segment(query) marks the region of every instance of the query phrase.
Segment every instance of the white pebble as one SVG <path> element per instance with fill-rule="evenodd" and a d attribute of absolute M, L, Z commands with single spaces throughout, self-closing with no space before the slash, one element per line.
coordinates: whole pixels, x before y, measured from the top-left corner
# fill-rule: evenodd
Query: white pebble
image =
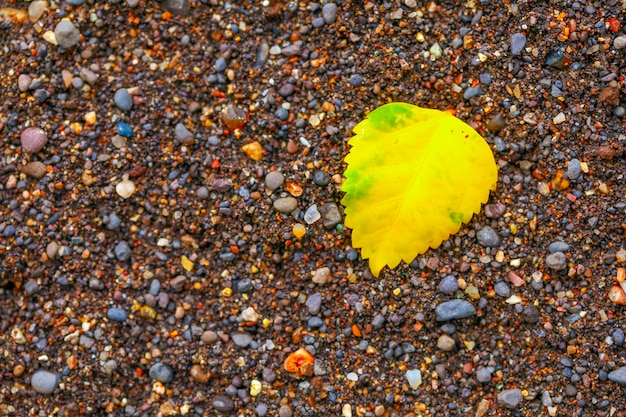
<path fill-rule="evenodd" d="M 422 378 L 420 370 L 415 369 L 407 370 L 407 371 L 405 375 L 410 386 L 413 390 L 416 390 L 422 383 Z"/>
<path fill-rule="evenodd" d="M 126 199 L 133 195 L 136 190 L 136 186 L 135 186 L 134 182 L 133 182 L 129 180 L 124 180 L 117 184 L 116 189 L 117 194 L 123 198 Z"/>

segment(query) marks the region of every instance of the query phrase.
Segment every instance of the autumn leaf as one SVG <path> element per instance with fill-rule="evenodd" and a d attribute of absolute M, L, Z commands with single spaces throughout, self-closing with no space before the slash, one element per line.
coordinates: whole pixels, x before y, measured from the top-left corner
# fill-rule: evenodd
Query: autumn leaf
<path fill-rule="evenodd" d="M 488 199 L 490 190 L 496 189 L 497 169 L 490 147 L 475 130 L 449 113 L 437 110 L 421 108 L 407 103 L 390 103 L 376 109 L 354 128 L 355 135 L 348 141 L 351 149 L 345 160 L 348 166 L 344 174 L 345 180 L 341 189 L 346 193 L 341 203 L 345 206 L 345 225 L 352 229 L 352 245 L 361 249 L 362 258 L 368 258 L 371 271 L 376 277 L 385 264 L 394 269 L 402 260 L 408 263 L 429 248 L 436 248 L 447 238 L 458 231 L 462 223 L 467 223 Z"/>

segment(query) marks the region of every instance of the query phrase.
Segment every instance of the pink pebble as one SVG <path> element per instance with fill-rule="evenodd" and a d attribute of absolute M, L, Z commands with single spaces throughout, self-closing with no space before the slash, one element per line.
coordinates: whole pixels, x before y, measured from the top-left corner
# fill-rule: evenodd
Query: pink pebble
<path fill-rule="evenodd" d="M 44 130 L 40 128 L 36 127 L 30 127 L 23 131 L 21 135 L 21 142 L 23 151 L 31 153 L 35 153 L 40 151 L 46 144 L 48 139 L 46 134 Z"/>

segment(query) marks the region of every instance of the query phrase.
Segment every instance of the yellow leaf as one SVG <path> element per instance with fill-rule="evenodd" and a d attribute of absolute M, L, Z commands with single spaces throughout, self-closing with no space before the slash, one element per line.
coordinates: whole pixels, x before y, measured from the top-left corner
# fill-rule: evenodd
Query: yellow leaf
<path fill-rule="evenodd" d="M 462 223 L 467 223 L 488 199 L 490 190 L 496 189 L 497 169 L 490 147 L 477 132 L 465 123 L 448 113 L 403 103 L 390 103 L 375 110 L 352 130 L 356 134 L 350 140 L 351 149 L 344 161 L 349 165 L 344 174 L 346 179 L 341 189 L 346 193 L 341 203 L 345 206 L 345 225 L 352 229 L 352 245 L 361 249 L 362 258 L 368 258 L 371 271 L 376 277 L 385 265 L 394 268 L 403 260 L 408 263 L 429 248 L 436 248 L 452 234 L 458 231 Z"/>

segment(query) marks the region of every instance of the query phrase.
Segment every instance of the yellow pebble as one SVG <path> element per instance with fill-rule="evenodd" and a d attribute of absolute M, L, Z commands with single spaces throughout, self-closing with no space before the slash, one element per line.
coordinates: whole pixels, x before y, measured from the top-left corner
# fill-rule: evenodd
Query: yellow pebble
<path fill-rule="evenodd" d="M 228 287 L 227 287 L 222 290 L 222 296 L 226 297 L 230 297 L 232 294 L 232 289 Z"/>
<path fill-rule="evenodd" d="M 305 226 L 299 223 L 296 223 L 293 227 L 292 231 L 294 235 L 296 238 L 300 238 L 304 236 L 306 234 L 306 230 Z"/>
<path fill-rule="evenodd" d="M 97 118 L 96 116 L 96 112 L 94 111 L 92 111 L 85 114 L 84 118 L 87 125 L 92 126 L 95 124 Z"/>
<path fill-rule="evenodd" d="M 183 255 L 181 258 L 181 262 L 182 266 L 186 271 L 190 272 L 193 268 L 194 264 L 193 263 L 187 256 Z"/>
<path fill-rule="evenodd" d="M 142 318 L 152 319 L 156 318 L 157 313 L 155 309 L 149 306 L 145 305 L 144 305 L 140 308 L 139 313 Z"/>
<path fill-rule="evenodd" d="M 245 145 L 241 148 L 247 156 L 253 160 L 258 161 L 262 159 L 263 155 L 263 150 L 261 145 L 258 141 L 254 141 L 256 142 L 249 143 Z"/>
<path fill-rule="evenodd" d="M 254 397 L 255 397 L 260 394 L 262 390 L 262 386 L 261 382 L 255 379 L 253 379 L 250 384 L 250 395 Z"/>

